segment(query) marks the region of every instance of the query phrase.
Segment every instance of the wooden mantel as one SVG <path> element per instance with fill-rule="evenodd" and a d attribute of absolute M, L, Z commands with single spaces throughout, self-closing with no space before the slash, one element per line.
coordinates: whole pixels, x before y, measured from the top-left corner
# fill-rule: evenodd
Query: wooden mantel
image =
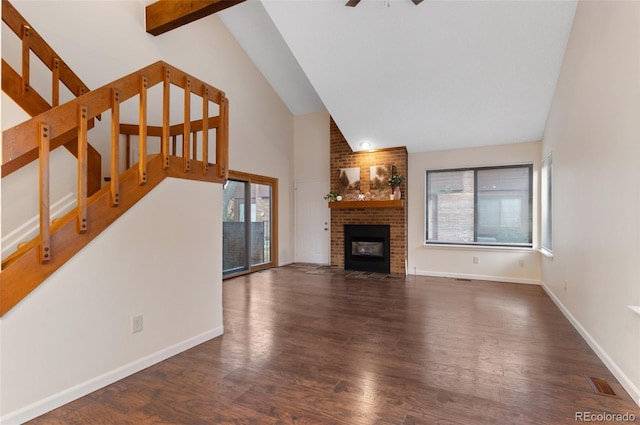
<path fill-rule="evenodd" d="M 373 208 L 404 208 L 404 200 L 388 200 L 376 201 L 338 201 L 328 202 L 328 207 L 334 209 L 350 209 Z"/>

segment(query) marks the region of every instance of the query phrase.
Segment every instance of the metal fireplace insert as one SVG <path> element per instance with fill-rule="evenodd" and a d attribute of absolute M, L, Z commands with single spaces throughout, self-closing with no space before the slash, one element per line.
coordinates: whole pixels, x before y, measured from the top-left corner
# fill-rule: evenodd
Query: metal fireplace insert
<path fill-rule="evenodd" d="M 390 274 L 390 225 L 344 225 L 344 243 L 345 251 L 344 258 L 345 270 L 369 271 Z"/>

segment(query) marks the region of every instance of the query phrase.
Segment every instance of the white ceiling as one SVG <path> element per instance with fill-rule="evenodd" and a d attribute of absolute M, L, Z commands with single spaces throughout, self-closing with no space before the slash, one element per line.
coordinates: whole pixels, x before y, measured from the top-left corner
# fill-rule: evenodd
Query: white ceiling
<path fill-rule="evenodd" d="M 534 141 L 541 140 L 576 8 L 576 0 L 526 1 L 488 1 L 426 0 L 416 6 L 409 0 L 362 0 L 356 8 L 344 7 L 345 0 L 250 0 L 219 13 L 220 17 L 284 101 L 295 116 L 327 109 L 354 150 L 361 150 L 360 143 L 366 139 L 376 148 L 406 146 L 409 152 L 417 152 Z"/>

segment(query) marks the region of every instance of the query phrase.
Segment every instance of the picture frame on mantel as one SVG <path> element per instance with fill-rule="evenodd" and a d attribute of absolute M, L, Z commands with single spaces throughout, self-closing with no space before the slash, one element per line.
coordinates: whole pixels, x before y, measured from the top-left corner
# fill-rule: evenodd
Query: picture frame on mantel
<path fill-rule="evenodd" d="M 390 164 L 385 164 L 383 165 L 375 165 L 370 167 L 370 178 L 369 183 L 370 187 L 369 191 L 371 200 L 389 200 L 392 193 L 392 189 L 387 180 L 392 176 L 393 166 Z"/>
<path fill-rule="evenodd" d="M 338 192 L 344 201 L 354 201 L 358 200 L 358 196 L 360 193 L 360 168 L 356 167 L 351 168 L 343 168 L 339 169 L 338 188 Z"/>

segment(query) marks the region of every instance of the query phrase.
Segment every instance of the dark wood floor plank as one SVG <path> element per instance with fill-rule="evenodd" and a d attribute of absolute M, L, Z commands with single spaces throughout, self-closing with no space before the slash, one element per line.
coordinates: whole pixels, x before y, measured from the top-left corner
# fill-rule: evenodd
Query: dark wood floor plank
<path fill-rule="evenodd" d="M 33 424 L 144 424 L 377 425 L 562 424 L 573 423 L 575 412 L 631 413 L 640 419 L 639 408 L 539 286 L 414 276 L 402 277 L 344 271 L 309 265 L 294 265 L 235 278 L 224 282 L 224 334 L 29 422 Z M 618 395 L 613 398 L 594 394 L 584 375 L 606 378 Z"/>

